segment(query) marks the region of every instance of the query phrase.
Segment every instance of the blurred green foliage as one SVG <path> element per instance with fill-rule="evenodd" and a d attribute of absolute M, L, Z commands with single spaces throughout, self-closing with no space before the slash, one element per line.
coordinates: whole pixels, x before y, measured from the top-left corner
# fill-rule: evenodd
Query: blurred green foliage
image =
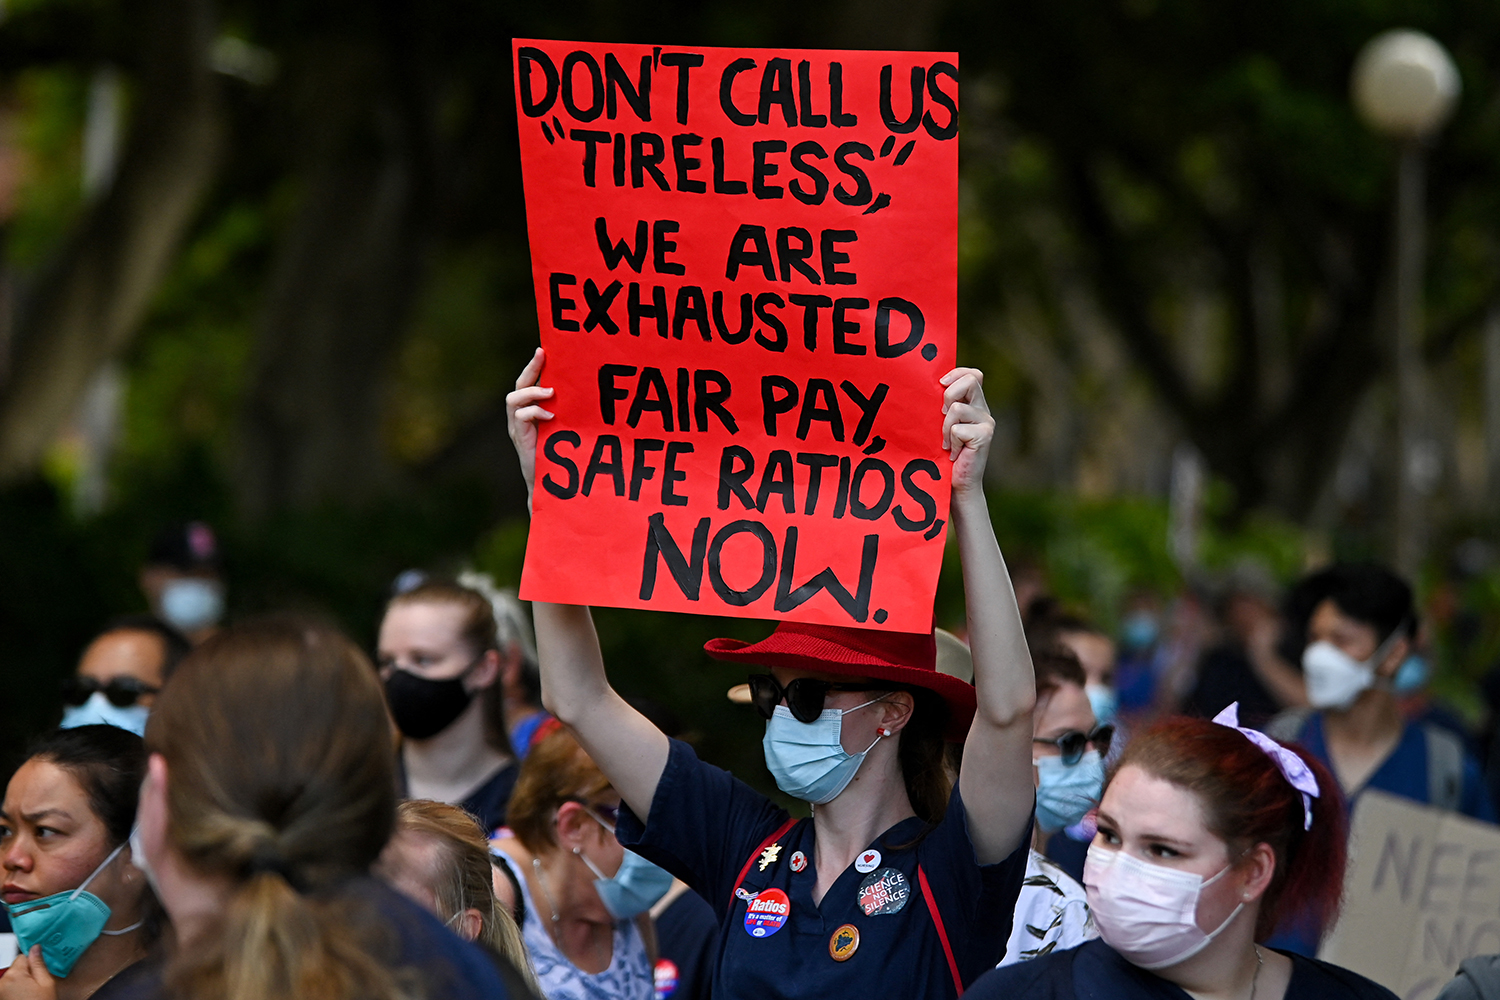
<path fill-rule="evenodd" d="M 254 522 L 242 514 L 233 483 L 237 422 L 249 382 L 265 288 L 304 191 L 286 135 L 284 91 L 228 85 L 234 140 L 222 176 L 124 363 L 128 387 L 106 511 L 84 518 L 71 512 L 71 465 L 55 464 L 52 479 L 0 490 L 0 748 L 12 749 L 58 716 L 56 686 L 88 639 L 111 615 L 145 609 L 134 579 L 153 532 L 172 519 L 207 518 L 222 534 L 233 615 L 288 608 L 330 617 L 370 649 L 388 584 L 403 568 L 481 568 L 509 586 L 518 583 L 527 533 L 514 496 L 496 498 L 486 484 L 435 476 L 429 466 L 464 428 L 494 409 L 537 336 L 506 78 L 512 35 L 740 45 L 847 45 L 860 5 L 720 2 L 517 5 L 459 2 L 421 10 L 419 39 L 442 56 L 438 130 L 467 155 L 464 194 L 450 202 L 388 384 L 381 431 L 404 478 L 374 502 L 285 510 Z M 1351 117 L 1345 92 L 1349 55 L 1374 31 L 1408 20 L 1453 40 L 1470 95 L 1435 165 L 1433 327 L 1460 320 L 1493 293 L 1497 254 L 1494 170 L 1497 113 L 1486 61 L 1497 17 L 1479 3 L 1277 2 L 1254 9 L 1177 0 L 1074 1 L 1047 5 L 934 4 L 923 32 L 931 46 L 960 49 L 966 88 L 960 227 L 960 358 L 988 370 L 991 400 L 1026 421 L 1045 392 L 1013 357 L 997 316 L 1026 298 L 1077 373 L 1074 400 L 1084 419 L 1110 386 L 1057 331 L 1067 325 L 1059 282 L 1079 280 L 1089 246 L 1056 207 L 1071 144 L 1114 143 L 1095 165 L 1116 223 L 1168 275 L 1150 290 L 1152 315 L 1175 316 L 1195 220 L 1297 220 L 1328 203 L 1360 219 L 1385 218 L 1390 157 Z M 1017 489 L 993 491 L 991 512 L 1007 558 L 1039 568 L 1058 598 L 1112 629 L 1133 592 L 1171 596 L 1187 584 L 1167 548 L 1169 511 L 1163 498 Z M 759 637 L 766 622 L 604 610 L 596 618 L 612 674 L 624 693 L 652 697 L 678 712 L 706 755 L 767 788 L 755 714 L 723 697 L 739 675 L 706 659 L 700 645 L 713 636 Z M 8 95 L 28 162 L 6 236 L 9 262 L 25 275 L 42 265 L 82 206 L 79 158 L 91 63 L 58 59 L 16 74 Z M 1253 558 L 1284 582 L 1304 570 L 1310 545 L 1301 528 L 1258 512 L 1240 517 L 1233 489 L 1211 484 L 1198 553 L 1209 574 Z M 369 29 L 363 4 L 225 4 L 234 31 L 282 57 Z M 1490 571 L 1457 587 L 1475 625 L 1441 623 L 1439 691 L 1471 699 L 1472 680 L 1500 654 L 1500 576 Z M 964 609 L 960 572 L 950 548 L 938 590 L 937 623 L 961 629 Z M 1330 553 L 1377 552 L 1378 521 L 1335 534 Z M 1348 235 L 1372 258 L 1382 233 L 1355 225 Z M 1289 311 L 1316 312 L 1317 294 L 1292 286 Z M 1222 348 L 1204 378 L 1221 380 L 1233 366 Z M 66 0 L 30 0 L 9 10 L 75 5 Z M 1120 151 L 1148 151 L 1161 163 L 1145 165 Z M 1425 588 L 1436 593 L 1448 577 L 1437 568 Z"/>

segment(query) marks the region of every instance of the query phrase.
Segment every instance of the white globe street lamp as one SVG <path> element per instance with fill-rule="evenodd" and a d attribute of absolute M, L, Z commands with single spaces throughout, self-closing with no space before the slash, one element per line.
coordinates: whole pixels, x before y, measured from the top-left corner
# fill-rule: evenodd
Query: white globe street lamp
<path fill-rule="evenodd" d="M 1451 115 L 1462 87 L 1458 71 L 1444 47 L 1429 36 L 1412 30 L 1392 30 L 1379 35 L 1365 45 L 1354 64 L 1350 92 L 1357 112 L 1371 129 L 1397 142 L 1400 149 L 1394 231 L 1394 359 L 1397 391 L 1398 466 L 1393 557 L 1399 572 L 1414 578 L 1426 548 L 1424 499 L 1436 481 L 1431 469 L 1434 450 L 1423 434 L 1423 265 L 1425 258 L 1425 147 Z"/>

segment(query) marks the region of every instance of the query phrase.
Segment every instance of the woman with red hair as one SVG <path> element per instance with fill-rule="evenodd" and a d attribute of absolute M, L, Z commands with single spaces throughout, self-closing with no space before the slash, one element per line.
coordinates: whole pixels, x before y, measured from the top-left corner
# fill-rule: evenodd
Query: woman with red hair
<path fill-rule="evenodd" d="M 1051 1000 L 1105 996 L 1122 1000 L 1183 1000 L 1184 996 L 1262 1000 L 1395 1000 L 1392 992 L 1350 971 L 1313 959 L 1277 952 L 1261 944 L 1286 916 L 1310 914 L 1325 928 L 1337 915 L 1346 864 L 1346 827 L 1340 793 L 1328 770 L 1310 754 L 1238 725 L 1236 704 L 1211 721 L 1178 717 L 1161 721 L 1132 740 L 1116 765 L 1098 811 L 1098 830 L 1085 863 L 1084 883 L 1101 939 L 988 974 L 966 995 L 973 1000 L 996 1000 L 1015 996 Z"/>

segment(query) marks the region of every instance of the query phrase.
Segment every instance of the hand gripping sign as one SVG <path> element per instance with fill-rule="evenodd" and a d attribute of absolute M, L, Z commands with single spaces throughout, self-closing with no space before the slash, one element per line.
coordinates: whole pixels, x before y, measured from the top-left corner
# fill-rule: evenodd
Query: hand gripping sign
<path fill-rule="evenodd" d="M 928 631 L 949 505 L 949 463 L 941 448 L 941 376 L 954 366 L 956 305 L 957 61 L 955 54 L 694 48 L 515 40 L 514 65 L 529 235 L 553 420 L 543 425 L 522 596 L 530 599 L 807 621 L 919 632 Z"/>

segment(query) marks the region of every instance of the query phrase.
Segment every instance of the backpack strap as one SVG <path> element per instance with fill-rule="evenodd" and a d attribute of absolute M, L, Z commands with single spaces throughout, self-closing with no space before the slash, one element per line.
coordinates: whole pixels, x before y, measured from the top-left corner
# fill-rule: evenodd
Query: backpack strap
<path fill-rule="evenodd" d="M 917 869 L 918 882 L 926 904 L 935 926 L 958 996 L 963 996 L 964 986 L 946 928 L 923 868 L 919 863 Z"/>
<path fill-rule="evenodd" d="M 1431 805 L 1444 810 L 1457 811 L 1462 804 L 1463 776 L 1463 747 L 1457 735 L 1442 727 L 1431 724 L 1423 724 L 1427 753 L 1428 800 Z"/>
<path fill-rule="evenodd" d="M 741 869 L 729 896 L 729 911 L 732 912 L 736 895 L 756 858 L 766 849 L 782 837 L 795 826 L 798 821 L 795 817 L 790 817 L 752 851 Z"/>
<path fill-rule="evenodd" d="M 1282 742 L 1292 742 L 1298 740 L 1313 712 L 1312 708 L 1304 707 L 1288 708 L 1274 716 L 1265 726 L 1262 731 L 1268 736 Z"/>

